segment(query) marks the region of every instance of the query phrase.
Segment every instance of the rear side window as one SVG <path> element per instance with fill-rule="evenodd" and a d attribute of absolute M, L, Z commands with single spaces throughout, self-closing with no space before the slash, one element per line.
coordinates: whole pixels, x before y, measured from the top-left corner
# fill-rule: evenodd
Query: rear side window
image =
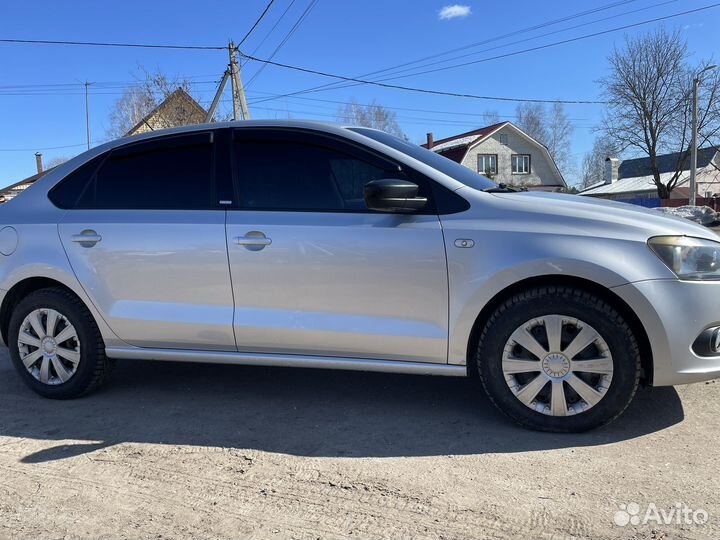
<path fill-rule="evenodd" d="M 112 151 L 90 175 L 89 181 L 85 180 L 87 185 L 77 193 L 79 187 L 88 175 L 76 171 L 61 184 L 53 202 L 71 205 L 67 208 L 98 209 L 158 209 L 198 210 L 218 208 L 214 195 L 214 162 L 212 138 L 208 132 L 153 140 L 128 146 Z M 74 199 L 74 206 L 70 203 Z"/>
<path fill-rule="evenodd" d="M 306 141 L 301 134 L 266 133 L 255 136 L 243 135 L 234 142 L 234 155 L 240 190 L 240 206 L 245 209 L 332 212 L 369 212 L 364 201 L 364 186 L 371 181 L 386 178 L 405 178 L 404 174 L 389 161 L 377 160 L 346 151 L 330 141 L 326 144 L 310 136 Z"/>
<path fill-rule="evenodd" d="M 48 195 L 53 204 L 58 207 L 64 209 L 70 209 L 75 207 L 78 201 L 97 170 L 107 156 L 106 153 L 91 160 L 71 173 L 61 182 L 50 191 Z"/>

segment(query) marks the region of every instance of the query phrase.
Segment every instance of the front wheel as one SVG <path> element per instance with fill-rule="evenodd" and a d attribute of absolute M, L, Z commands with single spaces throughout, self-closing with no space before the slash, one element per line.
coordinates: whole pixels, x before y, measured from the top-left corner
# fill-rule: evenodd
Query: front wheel
<path fill-rule="evenodd" d="M 11 316 L 8 330 L 8 344 L 12 361 L 24 382 L 37 393 L 47 398 L 64 399 L 77 397 L 96 389 L 110 373 L 111 363 L 105 356 L 102 338 L 93 318 L 87 308 L 77 297 L 61 289 L 42 289 L 32 293 L 18 303 Z"/>
<path fill-rule="evenodd" d="M 640 358 L 638 346 L 630 327 L 615 309 L 598 296 L 579 289 L 567 287 L 540 287 L 520 293 L 508 299 L 492 314 L 481 333 L 476 360 L 481 381 L 490 399 L 502 412 L 521 425 L 537 430 L 560 432 L 580 432 L 604 425 L 620 415 L 630 403 L 638 386 L 640 371 Z"/>

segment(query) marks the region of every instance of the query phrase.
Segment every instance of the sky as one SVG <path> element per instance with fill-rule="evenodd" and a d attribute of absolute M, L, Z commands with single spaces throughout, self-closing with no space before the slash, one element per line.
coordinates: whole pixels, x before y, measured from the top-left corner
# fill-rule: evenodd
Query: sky
<path fill-rule="evenodd" d="M 272 58 L 277 62 L 350 77 L 390 78 L 386 83 L 440 91 L 494 97 L 579 101 L 602 100 L 598 79 L 607 74 L 607 58 L 615 46 L 621 46 L 625 37 L 646 33 L 662 26 L 683 31 L 693 60 L 720 58 L 720 6 L 644 25 L 530 51 L 522 51 L 718 3 L 713 0 L 513 0 L 501 2 L 462 0 L 458 3 L 426 0 L 274 0 L 266 15 L 242 45 L 242 52 L 266 59 L 286 40 Z M 86 149 L 85 84 L 88 80 L 91 146 L 108 140 L 109 118 L 114 105 L 128 85 L 136 84 L 145 70 L 191 80 L 193 93 L 207 108 L 229 59 L 226 50 L 181 50 L 0 43 L 0 186 L 9 185 L 35 173 L 35 151 L 42 152 L 45 161 L 77 155 Z M 266 6 L 269 0 L 214 1 L 154 0 L 135 1 L 44 0 L 0 0 L 0 39 L 56 40 L 218 46 L 241 41 Z M 423 143 L 427 132 L 433 132 L 435 140 L 484 126 L 483 112 L 496 111 L 503 120 L 514 120 L 516 102 L 455 97 L 366 85 L 340 84 L 287 98 L 279 95 L 318 87 L 337 80 L 277 67 L 247 60 L 241 65 L 252 118 L 307 118 L 335 122 L 342 102 L 379 103 L 395 111 L 401 127 L 413 143 Z M 583 155 L 590 150 L 604 106 L 596 104 L 568 104 L 565 109 L 574 126 L 571 154 L 579 170 Z M 404 73 L 367 74 L 428 57 L 434 57 L 405 67 Z M 422 74 L 413 73 L 466 62 L 473 64 Z M 221 106 L 230 111 L 228 91 Z M 579 179 L 565 178 L 571 185 Z"/>

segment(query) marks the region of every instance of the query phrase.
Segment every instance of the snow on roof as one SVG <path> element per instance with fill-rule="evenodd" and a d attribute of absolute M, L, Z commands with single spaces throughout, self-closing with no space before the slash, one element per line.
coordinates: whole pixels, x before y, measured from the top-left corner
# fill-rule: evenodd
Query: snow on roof
<path fill-rule="evenodd" d="M 450 140 L 446 142 L 435 145 L 431 149 L 436 152 L 440 152 L 447 149 L 459 146 L 468 145 L 480 137 L 475 134 L 463 137 Z"/>
<path fill-rule="evenodd" d="M 581 195 L 594 195 L 611 194 L 628 193 L 650 191 L 657 190 L 652 175 L 644 176 L 627 178 L 619 180 L 611 184 L 599 183 L 593 185 L 580 192 Z M 669 182 L 674 172 L 660 173 L 660 178 L 661 182 L 665 183 Z M 680 178 L 677 184 L 679 186 L 687 182 L 689 178 L 687 175 Z"/>

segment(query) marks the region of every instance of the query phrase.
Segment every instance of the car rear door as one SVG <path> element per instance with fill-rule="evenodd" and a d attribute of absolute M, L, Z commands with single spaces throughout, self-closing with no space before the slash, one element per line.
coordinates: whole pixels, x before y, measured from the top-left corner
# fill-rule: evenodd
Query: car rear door
<path fill-rule="evenodd" d="M 366 182 L 389 177 L 408 178 L 395 163 L 348 142 L 312 132 L 248 128 L 235 130 L 232 150 L 239 204 L 227 214 L 227 239 L 235 303 L 234 328 L 239 351 L 446 363 L 447 357 L 448 296 L 446 259 L 441 225 L 431 203 L 427 210 L 413 215 L 377 213 L 367 209 L 362 196 Z M 421 185 L 422 193 L 431 198 L 428 184 Z"/>
<path fill-rule="evenodd" d="M 225 239 L 225 212 L 220 202 L 221 195 L 215 181 L 216 133 L 211 131 L 159 138 L 125 146 L 111 152 L 66 180 L 68 186 L 85 184 L 75 202 L 64 201 L 70 207 L 59 225 L 60 236 L 74 271 L 83 287 L 116 335 L 129 344 L 141 347 L 233 351 L 235 347 L 232 325 L 233 303 Z M 55 198 L 63 200 L 61 184 Z"/>

